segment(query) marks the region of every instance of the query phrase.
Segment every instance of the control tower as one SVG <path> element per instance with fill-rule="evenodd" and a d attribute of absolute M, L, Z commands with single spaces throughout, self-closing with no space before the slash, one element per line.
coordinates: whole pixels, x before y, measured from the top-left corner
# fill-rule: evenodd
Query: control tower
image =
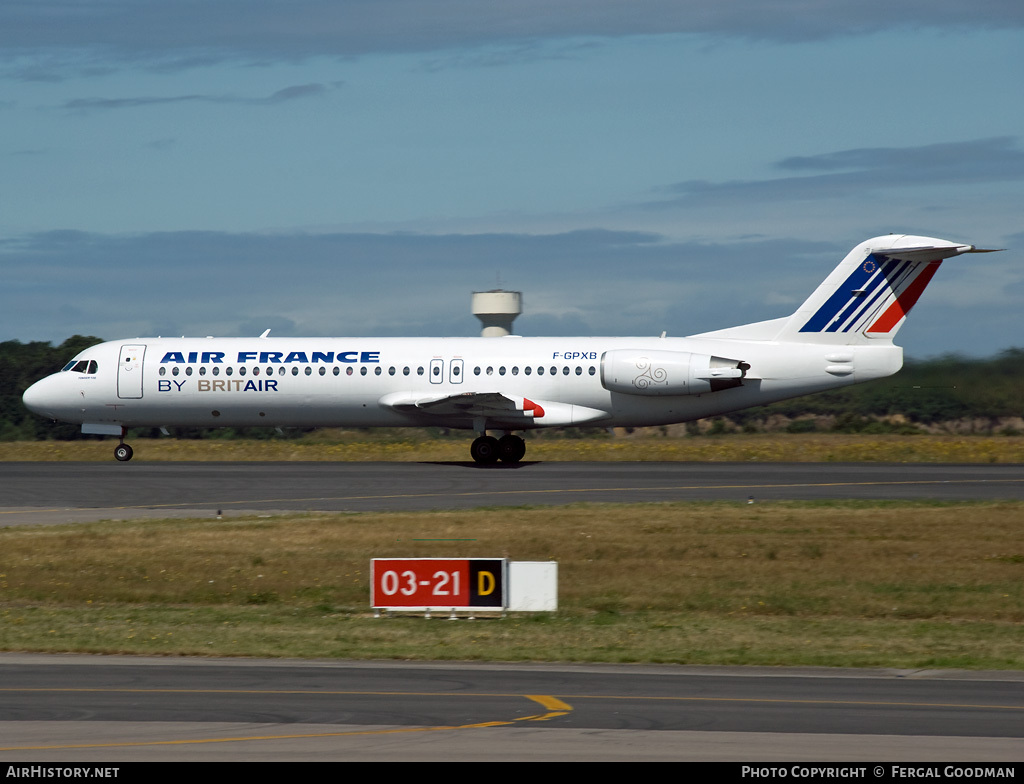
<path fill-rule="evenodd" d="M 511 334 L 513 321 L 522 311 L 522 293 L 517 291 L 492 290 L 485 292 L 472 292 L 472 312 L 481 321 L 483 328 L 481 333 L 482 337 L 498 337 Z"/>

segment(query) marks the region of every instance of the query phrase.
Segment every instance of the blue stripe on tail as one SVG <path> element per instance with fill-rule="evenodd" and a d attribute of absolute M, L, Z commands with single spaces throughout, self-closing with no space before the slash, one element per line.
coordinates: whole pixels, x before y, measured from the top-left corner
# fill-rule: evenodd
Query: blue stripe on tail
<path fill-rule="evenodd" d="M 882 259 L 870 254 L 850 275 L 847 279 L 829 298 L 805 324 L 799 332 L 836 332 L 854 311 L 859 309 L 863 312 L 862 306 L 866 301 L 875 302 L 879 291 L 888 290 L 888 277 L 893 271 L 897 263 L 890 260 L 882 263 Z M 853 295 L 852 291 L 864 291 L 859 295 Z"/>

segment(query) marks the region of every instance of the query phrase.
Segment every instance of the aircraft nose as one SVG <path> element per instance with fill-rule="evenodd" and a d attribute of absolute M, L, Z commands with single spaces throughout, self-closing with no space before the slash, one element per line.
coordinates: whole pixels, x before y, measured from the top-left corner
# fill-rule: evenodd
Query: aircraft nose
<path fill-rule="evenodd" d="M 55 419 L 59 401 L 54 385 L 49 376 L 32 384 L 23 394 L 23 404 L 32 412 L 42 416 Z"/>

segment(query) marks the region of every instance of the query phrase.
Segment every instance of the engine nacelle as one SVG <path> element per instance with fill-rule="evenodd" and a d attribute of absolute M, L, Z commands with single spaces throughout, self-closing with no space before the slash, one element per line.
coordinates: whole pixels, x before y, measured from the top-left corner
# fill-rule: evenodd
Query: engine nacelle
<path fill-rule="evenodd" d="M 634 395 L 659 396 L 697 395 L 741 386 L 749 365 L 743 361 L 687 352 L 623 349 L 604 352 L 601 362 L 601 384 L 610 391 Z"/>

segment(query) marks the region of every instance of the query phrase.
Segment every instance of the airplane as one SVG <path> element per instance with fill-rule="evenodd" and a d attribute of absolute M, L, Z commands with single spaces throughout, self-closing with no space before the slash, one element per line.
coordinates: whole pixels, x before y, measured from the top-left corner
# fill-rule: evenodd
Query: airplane
<path fill-rule="evenodd" d="M 476 464 L 517 463 L 525 457 L 526 443 L 515 431 L 564 426 L 641 427 L 684 422 L 889 376 L 902 368 L 903 352 L 892 340 L 944 259 L 991 250 L 919 235 L 886 235 L 867 240 L 852 250 L 791 316 L 678 338 L 660 337 L 271 338 L 268 330 L 257 338 L 142 338 L 106 342 L 81 351 L 63 369 L 36 382 L 22 396 L 27 409 L 50 419 L 80 424 L 83 433 L 119 436 L 114 458 L 128 462 L 134 449 L 123 441 L 128 427 L 338 427 L 439 426 L 477 431 L 469 453 Z"/>

